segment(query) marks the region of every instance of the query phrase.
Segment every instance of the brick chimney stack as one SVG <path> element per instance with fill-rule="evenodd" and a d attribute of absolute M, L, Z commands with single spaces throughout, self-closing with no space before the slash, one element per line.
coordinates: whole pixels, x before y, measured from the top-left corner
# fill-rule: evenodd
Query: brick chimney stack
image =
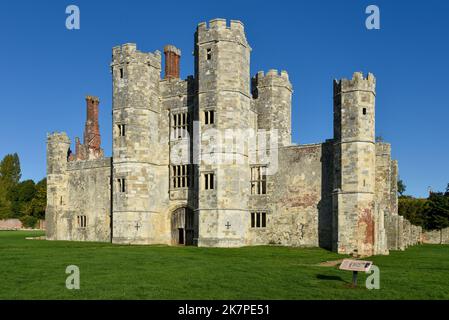
<path fill-rule="evenodd" d="M 98 114 L 99 98 L 92 96 L 86 96 L 87 118 L 85 126 L 84 137 L 84 145 L 90 149 L 96 150 L 100 150 L 101 142 L 100 132 L 99 131 Z"/>
<path fill-rule="evenodd" d="M 180 76 L 180 62 L 181 52 L 179 49 L 172 45 L 167 45 L 164 47 L 165 61 L 165 75 L 164 79 L 177 78 L 181 77 Z"/>

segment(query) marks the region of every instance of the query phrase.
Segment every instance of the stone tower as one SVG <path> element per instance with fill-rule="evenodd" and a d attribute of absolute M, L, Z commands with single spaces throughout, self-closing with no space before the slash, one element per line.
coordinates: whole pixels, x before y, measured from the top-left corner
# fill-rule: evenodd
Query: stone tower
<path fill-rule="evenodd" d="M 256 106 L 258 114 L 257 124 L 259 129 L 269 130 L 274 129 L 278 129 L 279 146 L 286 146 L 291 144 L 291 110 L 292 88 L 287 72 L 283 71 L 279 74 L 277 70 L 273 69 L 264 74 L 261 70 L 253 79 L 253 95 L 256 100 Z"/>
<path fill-rule="evenodd" d="M 152 53 L 146 53 L 138 51 L 135 44 L 126 44 L 113 48 L 112 62 L 111 66 L 113 81 L 113 161 L 112 184 L 113 191 L 112 210 L 112 242 L 117 243 L 145 243 L 166 242 L 163 238 L 166 233 L 154 231 L 161 223 L 160 202 L 166 198 L 168 186 L 166 180 L 161 173 L 166 171 L 166 167 L 162 166 L 160 155 L 167 151 L 160 145 L 159 136 L 159 125 L 161 109 L 159 98 L 159 86 L 161 66 L 161 56 L 159 51 Z"/>
<path fill-rule="evenodd" d="M 69 155 L 70 141 L 66 133 L 54 133 L 47 136 L 47 199 L 46 220 L 47 228 L 46 233 L 47 239 L 53 240 L 58 239 L 67 239 L 67 234 L 63 231 L 67 230 L 69 221 L 64 215 L 67 201 L 68 200 L 67 189 L 68 176 L 67 171 L 67 163 Z"/>
<path fill-rule="evenodd" d="M 370 73 L 365 79 L 362 73 L 356 72 L 351 80 L 345 79 L 334 81 L 334 141 L 335 145 L 334 174 L 335 179 L 333 200 L 334 214 L 334 230 L 335 234 L 334 249 L 339 253 L 347 254 L 356 252 L 361 255 L 372 255 L 375 251 L 375 238 L 376 228 L 375 223 L 376 217 L 375 198 L 375 161 L 376 157 L 375 136 L 375 77 Z"/>
<path fill-rule="evenodd" d="M 199 198 L 198 202 L 199 226 L 198 246 L 239 246 L 244 245 L 249 223 L 248 200 L 250 189 L 250 169 L 248 163 L 248 152 L 247 148 L 224 147 L 225 140 L 236 146 L 231 142 L 242 139 L 236 131 L 251 128 L 255 120 L 255 113 L 251 109 L 250 80 L 250 48 L 246 39 L 243 24 L 239 21 L 231 20 L 228 27 L 225 19 L 214 19 L 209 22 L 209 26 L 203 22 L 198 25 L 196 34 L 195 67 L 198 90 L 198 117 L 200 124 L 200 132 L 203 138 L 201 153 L 201 162 L 199 166 Z M 222 135 L 229 129 L 230 137 Z M 220 133 L 214 137 L 214 132 Z M 212 139 L 205 139 L 205 135 Z"/>

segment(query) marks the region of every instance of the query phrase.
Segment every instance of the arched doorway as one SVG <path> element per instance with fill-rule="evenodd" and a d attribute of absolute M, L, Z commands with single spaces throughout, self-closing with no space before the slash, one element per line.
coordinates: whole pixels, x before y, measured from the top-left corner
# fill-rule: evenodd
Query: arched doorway
<path fill-rule="evenodd" d="M 193 212 L 191 209 L 184 207 L 175 210 L 172 214 L 171 219 L 172 241 L 172 245 L 194 245 L 194 217 Z"/>

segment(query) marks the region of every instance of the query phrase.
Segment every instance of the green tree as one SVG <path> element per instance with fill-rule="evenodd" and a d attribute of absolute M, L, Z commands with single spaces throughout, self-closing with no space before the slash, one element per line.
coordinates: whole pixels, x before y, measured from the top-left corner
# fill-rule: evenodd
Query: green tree
<path fill-rule="evenodd" d="M 11 189 L 9 193 L 9 199 L 11 200 L 13 217 L 18 218 L 25 215 L 32 215 L 32 210 L 31 203 L 36 193 L 36 189 L 35 184 L 33 180 L 26 180 L 21 182 Z"/>
<path fill-rule="evenodd" d="M 419 199 L 408 196 L 404 196 L 399 198 L 398 205 L 398 213 L 403 216 L 413 224 L 419 226 L 426 227 L 427 223 L 427 215 L 429 208 L 429 201 L 426 199 Z"/>
<path fill-rule="evenodd" d="M 46 178 L 44 178 L 36 184 L 36 192 L 34 197 L 31 202 L 31 211 L 33 212 L 30 214 L 39 219 L 43 219 L 45 218 L 45 214 L 47 198 L 47 187 Z"/>
<path fill-rule="evenodd" d="M 400 196 L 404 196 L 403 195 L 406 190 L 406 186 L 402 179 L 399 179 L 397 183 L 397 190 Z"/>
<path fill-rule="evenodd" d="M 13 205 L 11 200 L 12 190 L 16 187 L 20 180 L 21 176 L 20 162 L 17 153 L 9 154 L 4 157 L 0 163 L 0 219 L 8 218 L 14 216 L 12 207 Z"/>
<path fill-rule="evenodd" d="M 19 183 L 21 176 L 20 160 L 16 152 L 15 154 L 10 154 L 6 155 L 0 163 L 0 179 L 1 183 L 15 185 Z"/>
<path fill-rule="evenodd" d="M 429 208 L 427 214 L 427 222 L 426 229 L 441 229 L 449 227 L 449 197 L 441 192 L 432 192 L 429 196 L 428 200 L 429 202 Z"/>

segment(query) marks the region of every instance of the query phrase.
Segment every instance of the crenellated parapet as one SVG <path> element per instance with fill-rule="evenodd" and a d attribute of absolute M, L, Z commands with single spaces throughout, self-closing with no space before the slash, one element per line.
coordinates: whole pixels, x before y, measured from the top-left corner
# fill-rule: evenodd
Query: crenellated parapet
<path fill-rule="evenodd" d="M 268 87 L 282 87 L 286 88 L 292 92 L 292 85 L 289 79 L 289 75 L 288 75 L 287 71 L 283 70 L 279 72 L 275 69 L 270 69 L 266 74 L 262 71 L 259 71 L 252 79 L 253 90 Z"/>
<path fill-rule="evenodd" d="M 245 35 L 244 26 L 242 22 L 237 20 L 230 20 L 228 27 L 226 19 L 217 18 L 217 19 L 210 20 L 208 24 L 204 22 L 199 23 L 197 29 L 197 36 L 199 44 L 215 41 L 229 41 L 238 43 L 244 46 L 250 48 Z"/>
<path fill-rule="evenodd" d="M 112 61 L 111 66 L 112 68 L 117 65 L 133 63 L 140 63 L 149 65 L 159 69 L 161 69 L 161 52 L 158 50 L 154 51 L 153 53 L 149 52 L 148 53 L 137 50 L 137 45 L 134 43 L 127 43 L 120 46 L 115 46 L 112 50 Z"/>
<path fill-rule="evenodd" d="M 354 72 L 352 79 L 348 79 L 334 80 L 334 95 L 339 95 L 337 94 L 344 93 L 354 91 L 359 91 L 372 92 L 375 96 L 376 79 L 372 73 L 368 73 L 367 77 L 364 77 L 363 72 Z"/>

